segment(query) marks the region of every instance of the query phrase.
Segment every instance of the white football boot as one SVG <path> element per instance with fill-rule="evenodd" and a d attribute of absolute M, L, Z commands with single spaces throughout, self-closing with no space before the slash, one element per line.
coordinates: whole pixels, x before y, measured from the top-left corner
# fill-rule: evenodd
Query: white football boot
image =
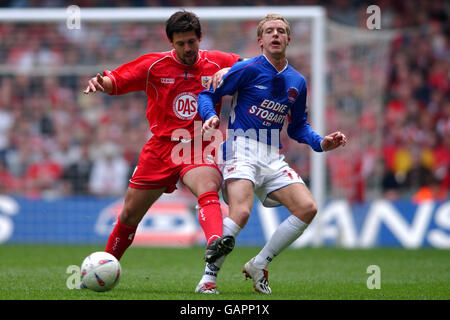
<path fill-rule="evenodd" d="M 218 290 L 217 292 L 216 284 L 213 282 L 206 282 L 202 283 L 199 283 L 196 288 L 194 293 L 211 294 L 219 294 Z"/>
<path fill-rule="evenodd" d="M 254 259 L 256 258 L 253 258 L 244 265 L 244 269 L 242 271 L 245 275 L 246 279 L 249 278 L 253 279 L 254 283 L 254 288 L 256 292 L 259 292 L 265 294 L 271 294 L 271 290 L 268 283 L 268 270 L 266 269 L 260 269 L 254 266 Z"/>

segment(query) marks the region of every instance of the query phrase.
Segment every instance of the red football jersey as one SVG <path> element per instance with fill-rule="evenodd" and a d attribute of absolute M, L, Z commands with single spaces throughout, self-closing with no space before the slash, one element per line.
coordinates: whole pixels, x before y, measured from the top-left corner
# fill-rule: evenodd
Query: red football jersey
<path fill-rule="evenodd" d="M 197 112 L 197 95 L 204 90 L 208 79 L 215 73 L 223 68 L 232 66 L 240 57 L 236 54 L 213 51 L 199 50 L 197 61 L 192 65 L 185 65 L 177 59 L 174 49 L 173 51 L 146 54 L 111 71 L 107 70 L 102 73 L 112 79 L 113 87 L 112 95 L 119 95 L 135 91 L 145 91 L 148 97 L 147 116 L 150 125 L 150 129 L 155 137 L 170 137 L 175 129 L 186 129 L 194 138 L 194 121 L 202 121 Z"/>

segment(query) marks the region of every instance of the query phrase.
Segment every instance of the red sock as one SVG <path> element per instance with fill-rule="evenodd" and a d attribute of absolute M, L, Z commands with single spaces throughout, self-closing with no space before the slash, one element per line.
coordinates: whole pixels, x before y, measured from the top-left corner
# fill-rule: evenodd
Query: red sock
<path fill-rule="evenodd" d="M 207 192 L 203 194 L 198 197 L 199 209 L 199 222 L 204 232 L 207 241 L 207 245 L 216 238 L 222 237 L 223 233 L 223 219 L 220 206 L 219 197 L 217 192 L 211 191 L 213 192 Z"/>
<path fill-rule="evenodd" d="M 133 226 L 128 226 L 121 223 L 119 217 L 115 226 L 108 239 L 107 245 L 106 246 L 105 251 L 115 256 L 119 260 L 125 251 L 132 243 L 136 232 L 137 226 L 131 227 Z"/>

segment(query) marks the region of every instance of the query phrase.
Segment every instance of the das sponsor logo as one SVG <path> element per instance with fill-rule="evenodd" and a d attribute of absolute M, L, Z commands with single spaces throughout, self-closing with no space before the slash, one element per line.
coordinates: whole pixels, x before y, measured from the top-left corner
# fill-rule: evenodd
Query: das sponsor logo
<path fill-rule="evenodd" d="M 193 119 L 197 112 L 197 97 L 195 94 L 188 92 L 183 92 L 176 96 L 173 103 L 173 108 L 175 115 L 179 118 L 183 120 L 188 120 Z"/>

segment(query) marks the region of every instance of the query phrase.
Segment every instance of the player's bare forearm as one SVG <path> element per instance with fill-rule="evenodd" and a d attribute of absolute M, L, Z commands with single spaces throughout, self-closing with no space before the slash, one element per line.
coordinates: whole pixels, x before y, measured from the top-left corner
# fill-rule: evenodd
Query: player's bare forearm
<path fill-rule="evenodd" d="M 202 128 L 202 132 L 203 134 L 208 131 L 212 129 L 214 129 L 218 128 L 220 121 L 218 117 L 219 116 L 214 116 L 205 121 Z"/>
<path fill-rule="evenodd" d="M 210 90 L 211 86 L 214 91 L 217 88 L 221 82 L 223 77 L 231 68 L 232 67 L 226 67 L 228 68 L 224 68 L 215 73 L 208 81 L 206 87 L 207 90 Z"/>
<path fill-rule="evenodd" d="M 346 146 L 344 145 L 348 142 L 346 136 L 342 133 L 338 131 L 330 134 L 324 137 L 321 143 L 322 150 L 325 151 L 330 151 L 337 148 L 341 146 Z"/>
<path fill-rule="evenodd" d="M 87 87 L 84 91 L 85 94 L 89 94 L 91 92 L 96 93 L 94 92 L 100 91 L 105 93 L 110 94 L 113 92 L 113 85 L 111 79 L 107 76 L 103 76 L 97 73 L 96 77 L 91 78 L 88 82 L 88 86 Z"/>

